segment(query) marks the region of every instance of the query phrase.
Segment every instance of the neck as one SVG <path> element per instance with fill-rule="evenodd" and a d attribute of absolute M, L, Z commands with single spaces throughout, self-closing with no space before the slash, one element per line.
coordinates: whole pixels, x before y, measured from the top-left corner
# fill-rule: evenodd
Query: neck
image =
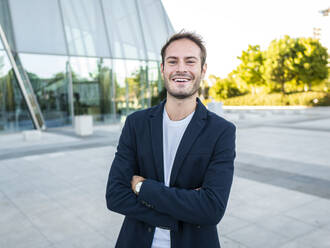
<path fill-rule="evenodd" d="M 165 109 L 170 119 L 174 121 L 178 121 L 183 119 L 193 112 L 196 108 L 196 101 L 197 93 L 192 96 L 188 98 L 182 99 L 177 99 L 172 96 L 168 94 L 167 93 L 167 98 L 165 106 Z"/>

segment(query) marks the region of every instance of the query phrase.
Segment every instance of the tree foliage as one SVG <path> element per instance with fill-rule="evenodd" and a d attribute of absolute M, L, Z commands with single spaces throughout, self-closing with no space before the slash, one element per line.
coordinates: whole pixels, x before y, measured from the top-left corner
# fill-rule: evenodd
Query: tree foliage
<path fill-rule="evenodd" d="M 273 40 L 265 51 L 262 51 L 259 45 L 249 45 L 247 50 L 242 51 L 242 54 L 238 58 L 241 63 L 224 79 L 211 75 L 209 79 L 212 85 L 209 91 L 209 96 L 217 100 L 223 100 L 251 92 L 263 93 L 281 91 L 284 93 L 292 93 L 306 90 L 306 85 L 311 91 L 312 86 L 323 87 L 321 90 L 327 92 L 330 88 L 326 82 L 329 81 L 330 74 L 328 64 L 328 56 L 327 49 L 320 43 L 318 39 L 308 38 L 291 38 L 289 35 L 282 38 Z"/>
<path fill-rule="evenodd" d="M 309 90 L 311 90 L 312 85 L 316 85 L 320 83 L 320 82 L 328 77 L 328 70 L 327 66 L 328 60 L 328 56 L 327 49 L 321 45 L 321 44 L 317 39 L 307 38 L 298 38 L 296 42 L 296 54 L 294 62 L 295 62 L 295 70 L 297 77 L 297 81 L 305 84 L 309 86 Z"/>
<path fill-rule="evenodd" d="M 241 56 L 236 58 L 241 59 L 241 62 L 234 72 L 240 79 L 248 85 L 256 86 L 265 84 L 265 81 L 263 77 L 264 63 L 264 57 L 263 53 L 260 49 L 260 45 L 254 45 L 256 46 L 249 45 L 247 50 L 242 52 Z"/>
<path fill-rule="evenodd" d="M 327 49 L 320 44 L 319 40 L 310 38 L 298 38 L 294 39 L 286 35 L 284 38 L 277 40 L 273 40 L 266 51 L 265 68 L 265 78 L 270 81 L 280 84 L 282 92 L 285 93 L 285 83 L 293 81 L 297 84 L 301 82 L 308 85 L 311 90 L 311 86 L 319 83 L 323 80 L 327 78 L 328 74 L 327 60 L 328 58 Z"/>
<path fill-rule="evenodd" d="M 222 79 L 213 75 L 210 75 L 210 80 L 213 81 L 213 84 L 209 91 L 209 95 L 215 100 L 223 100 L 231 97 L 238 96 L 245 94 L 239 88 L 236 83 L 236 82 L 232 76 L 233 75 L 230 75 L 226 78 Z"/>
<path fill-rule="evenodd" d="M 265 67 L 265 78 L 270 81 L 272 81 L 281 85 L 281 89 L 284 94 L 285 92 L 285 83 L 290 81 L 294 79 L 296 75 L 295 70 L 295 64 L 294 66 L 296 55 L 295 49 L 296 41 L 288 36 L 285 36 L 284 38 L 277 40 L 273 40 L 270 44 L 266 52 Z"/>

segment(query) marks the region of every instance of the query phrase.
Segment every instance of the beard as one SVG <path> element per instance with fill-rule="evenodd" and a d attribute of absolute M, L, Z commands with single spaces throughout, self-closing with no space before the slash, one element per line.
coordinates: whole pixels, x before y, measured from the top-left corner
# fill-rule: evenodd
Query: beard
<path fill-rule="evenodd" d="M 201 77 L 201 75 L 195 78 L 196 77 L 192 77 L 189 75 L 191 78 L 192 88 L 188 89 L 182 89 L 184 90 L 176 89 L 172 89 L 171 86 L 171 82 L 170 82 L 174 76 L 184 76 L 187 74 L 181 75 L 183 74 L 176 74 L 172 76 L 171 75 L 170 79 L 166 78 L 164 78 L 165 87 L 168 93 L 168 94 L 177 99 L 181 99 L 180 100 L 188 98 L 196 94 L 200 87 Z"/>

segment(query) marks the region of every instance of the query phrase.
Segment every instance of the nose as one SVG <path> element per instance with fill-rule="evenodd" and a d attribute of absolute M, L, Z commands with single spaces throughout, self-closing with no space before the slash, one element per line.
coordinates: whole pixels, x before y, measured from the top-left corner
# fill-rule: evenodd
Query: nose
<path fill-rule="evenodd" d="M 185 61 L 178 61 L 177 66 L 177 72 L 186 72 L 187 70 L 186 71 L 186 66 L 184 62 Z"/>

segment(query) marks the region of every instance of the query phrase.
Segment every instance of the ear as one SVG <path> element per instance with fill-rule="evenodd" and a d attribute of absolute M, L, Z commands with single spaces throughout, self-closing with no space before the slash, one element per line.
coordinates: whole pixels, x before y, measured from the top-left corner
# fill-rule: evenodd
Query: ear
<path fill-rule="evenodd" d="M 201 74 L 202 78 L 203 79 L 206 73 L 207 69 L 207 65 L 208 64 L 204 63 Z"/>
<path fill-rule="evenodd" d="M 164 65 L 165 64 L 161 63 L 160 67 L 162 79 L 164 79 Z"/>

